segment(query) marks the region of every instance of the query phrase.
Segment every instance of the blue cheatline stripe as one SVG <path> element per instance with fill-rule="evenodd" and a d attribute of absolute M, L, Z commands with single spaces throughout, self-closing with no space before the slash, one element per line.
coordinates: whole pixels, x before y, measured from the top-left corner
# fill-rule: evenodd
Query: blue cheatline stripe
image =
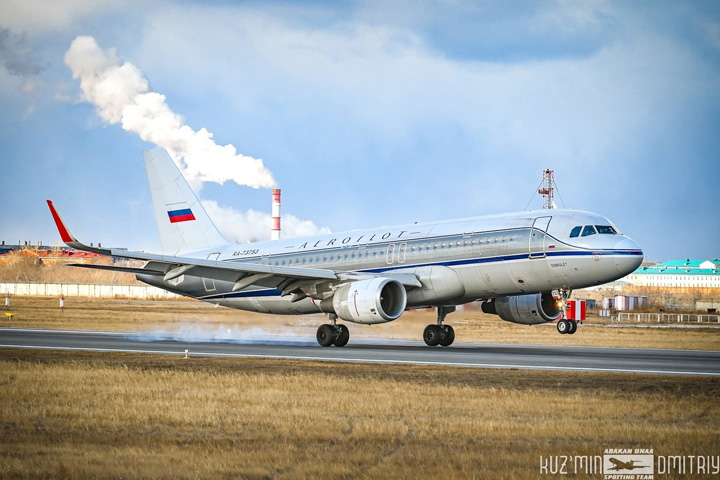
<path fill-rule="evenodd" d="M 395 270 L 425 267 L 428 266 L 465 266 L 486 263 L 491 263 L 525 259 L 529 259 L 529 254 L 522 254 L 494 257 L 470 259 L 451 261 L 422 264 L 403 265 L 387 268 L 381 268 L 361 270 L 356 271 L 360 273 L 378 273 L 391 272 Z M 264 290 L 242 291 L 211 295 L 202 297 L 195 297 L 201 300 L 221 299 L 280 296 L 283 290 L 269 288 Z M 642 256 L 642 251 L 630 250 L 606 250 L 602 251 L 588 251 L 554 252 L 546 252 L 548 257 L 574 256 L 615 255 Z"/>

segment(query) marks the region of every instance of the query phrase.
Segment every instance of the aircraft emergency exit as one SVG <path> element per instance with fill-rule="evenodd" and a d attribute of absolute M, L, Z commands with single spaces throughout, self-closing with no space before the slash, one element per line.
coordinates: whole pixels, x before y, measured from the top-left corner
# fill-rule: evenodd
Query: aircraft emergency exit
<path fill-rule="evenodd" d="M 337 320 L 361 324 L 377 324 L 396 320 L 408 309 L 436 307 L 438 320 L 424 329 L 423 338 L 428 346 L 450 346 L 456 337 L 453 327 L 444 323 L 447 315 L 463 304 L 482 300 L 482 309 L 510 322 L 530 325 L 556 321 L 559 333 L 575 333 L 577 323 L 563 319 L 563 304 L 572 290 L 611 282 L 633 272 L 644 260 L 641 248 L 607 219 L 594 213 L 559 209 L 523 212 L 405 225 L 244 244 L 231 243 L 220 234 L 165 149 L 143 150 L 162 253 L 157 254 L 91 247 L 76 240 L 49 199 L 48 204 L 63 241 L 72 248 L 120 258 L 146 261 L 142 268 L 82 264 L 78 267 L 115 270 L 135 274 L 138 280 L 172 292 L 226 307 L 272 314 L 329 314 L 329 323 L 319 326 L 316 339 L 321 346 L 346 346 L 350 330 Z"/>

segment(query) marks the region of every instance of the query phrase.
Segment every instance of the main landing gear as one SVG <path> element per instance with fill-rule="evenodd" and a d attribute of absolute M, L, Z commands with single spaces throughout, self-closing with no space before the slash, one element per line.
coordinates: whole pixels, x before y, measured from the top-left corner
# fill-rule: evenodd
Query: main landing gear
<path fill-rule="evenodd" d="M 317 341 L 321 346 L 326 347 L 333 345 L 339 347 L 343 347 L 348 343 L 350 335 L 349 330 L 344 324 L 337 324 L 337 316 L 333 314 L 330 314 L 330 320 L 333 324 L 324 324 L 319 327 L 316 334 Z"/>
<path fill-rule="evenodd" d="M 452 326 L 443 324 L 446 316 L 456 310 L 456 306 L 439 306 L 438 309 L 437 324 L 428 325 L 425 329 L 423 335 L 423 339 L 428 346 L 450 346 L 454 341 L 455 337 L 455 333 Z"/>

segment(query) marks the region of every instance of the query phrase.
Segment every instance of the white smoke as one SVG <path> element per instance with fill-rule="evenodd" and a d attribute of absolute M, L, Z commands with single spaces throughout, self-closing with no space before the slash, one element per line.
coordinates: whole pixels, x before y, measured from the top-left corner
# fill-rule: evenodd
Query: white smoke
<path fill-rule="evenodd" d="M 127 339 L 143 342 L 163 342 L 170 341 L 184 343 L 219 343 L 272 345 L 276 344 L 285 345 L 317 345 L 313 335 L 302 334 L 296 329 L 267 330 L 261 327 L 241 328 L 221 325 L 211 329 L 200 327 L 192 323 L 185 323 L 172 330 L 159 329 L 147 332 L 127 333 Z"/>
<path fill-rule="evenodd" d="M 164 95 L 151 90 L 148 80 L 140 69 L 131 63 L 120 59 L 114 49 L 103 51 L 92 36 L 78 36 L 72 43 L 64 58 L 75 79 L 79 79 L 84 100 L 96 106 L 99 116 L 110 124 L 120 123 L 124 130 L 136 133 L 144 140 L 165 148 L 181 169 L 185 178 L 196 192 L 202 188 L 203 182 L 215 182 L 221 184 L 229 180 L 241 185 L 257 188 L 269 188 L 275 186 L 275 181 L 270 171 L 264 167 L 262 160 L 239 154 L 233 145 L 220 146 L 214 142 L 212 133 L 204 128 L 196 131 L 184 123 L 184 119 L 169 108 Z M 244 213 L 228 207 L 222 207 L 213 201 L 204 201 L 203 204 L 221 232 L 227 237 L 239 242 L 245 242 L 269 239 L 271 224 L 270 214 L 250 210 Z M 303 221 L 291 215 L 284 215 L 283 220 L 283 237 L 294 237 L 329 232 L 326 228 L 322 230 L 309 221 Z"/>
<path fill-rule="evenodd" d="M 94 38 L 89 36 L 78 36 L 72 43 L 65 55 L 65 62 L 72 71 L 74 78 L 79 78 L 85 100 L 95 105 L 101 118 L 111 124 L 121 123 L 123 129 L 136 133 L 144 140 L 165 148 L 176 161 L 180 163 L 185 178 L 196 188 L 201 186 L 200 182 L 215 182 L 221 184 L 229 180 L 255 188 L 276 186 L 270 171 L 265 168 L 262 160 L 239 154 L 233 145 L 220 146 L 213 141 L 213 135 L 204 128 L 196 131 L 184 123 L 184 119 L 169 108 L 164 95 L 150 90 L 149 83 L 140 69 L 131 63 L 122 61 L 112 49 L 104 51 L 98 46 Z"/>

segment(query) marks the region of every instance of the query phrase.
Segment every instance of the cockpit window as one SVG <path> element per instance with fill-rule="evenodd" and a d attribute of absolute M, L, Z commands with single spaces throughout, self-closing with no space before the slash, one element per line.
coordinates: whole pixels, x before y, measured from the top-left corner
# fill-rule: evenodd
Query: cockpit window
<path fill-rule="evenodd" d="M 573 228 L 570 234 L 570 238 L 574 238 L 579 236 L 582 229 L 582 226 L 577 226 Z"/>
<path fill-rule="evenodd" d="M 581 236 L 584 237 L 596 234 L 597 232 L 594 226 L 590 225 L 586 225 L 583 229 Z"/>
<path fill-rule="evenodd" d="M 614 227 L 610 226 L 596 225 L 597 230 L 599 234 L 617 234 L 617 232 Z"/>

